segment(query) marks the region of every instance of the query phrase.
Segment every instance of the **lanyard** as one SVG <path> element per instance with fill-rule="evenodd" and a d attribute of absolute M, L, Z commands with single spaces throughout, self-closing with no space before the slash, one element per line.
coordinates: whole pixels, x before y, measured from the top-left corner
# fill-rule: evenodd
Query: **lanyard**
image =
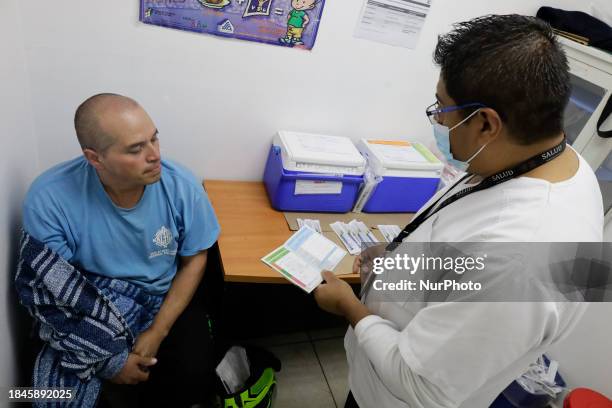
<path fill-rule="evenodd" d="M 445 197 L 443 195 L 407 225 L 393 241 L 387 247 L 388 251 L 393 250 L 407 237 L 429 218 L 447 206 L 464 197 L 475 192 L 481 191 L 510 180 L 528 172 L 558 157 L 566 148 L 566 137 L 557 145 L 546 151 L 532 157 L 517 166 L 513 168 L 502 171 L 486 178 L 480 183 L 474 186 L 464 189 L 449 197 L 445 200 L 433 211 L 431 210 Z M 452 191 L 455 187 L 471 175 L 466 174 L 447 191 Z"/>

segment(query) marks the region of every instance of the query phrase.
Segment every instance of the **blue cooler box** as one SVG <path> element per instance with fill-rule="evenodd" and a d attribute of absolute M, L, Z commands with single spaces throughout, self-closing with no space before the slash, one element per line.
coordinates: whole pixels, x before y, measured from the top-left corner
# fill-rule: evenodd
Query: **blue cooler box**
<path fill-rule="evenodd" d="M 444 166 L 423 144 L 400 141 L 368 140 L 362 139 L 358 147 L 368 162 L 368 165 L 375 175 L 382 177 L 382 181 L 375 187 L 361 211 L 368 213 L 389 213 L 416 212 L 434 195 L 437 190 L 442 170 Z"/>
<path fill-rule="evenodd" d="M 365 161 L 350 140 L 346 138 L 290 132 L 279 132 L 269 152 L 263 179 L 272 207 L 280 211 L 313 212 L 328 212 L 343 213 L 351 210 L 357 198 L 360 186 L 363 182 L 363 172 L 365 168 Z M 317 146 L 321 147 L 321 152 L 317 152 Z"/>

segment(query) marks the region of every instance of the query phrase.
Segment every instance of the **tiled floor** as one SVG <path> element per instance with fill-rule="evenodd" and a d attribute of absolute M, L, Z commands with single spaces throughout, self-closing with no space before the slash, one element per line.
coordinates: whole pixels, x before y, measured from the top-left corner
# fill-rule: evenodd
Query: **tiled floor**
<path fill-rule="evenodd" d="M 281 360 L 282 370 L 277 374 L 278 388 L 275 404 L 275 408 L 304 408 L 308 407 L 327 408 L 343 408 L 348 392 L 347 377 L 348 371 L 345 353 L 343 345 L 343 339 L 346 328 L 339 328 L 308 332 L 295 332 L 287 335 L 256 339 L 250 342 L 264 347 L 271 351 Z"/>

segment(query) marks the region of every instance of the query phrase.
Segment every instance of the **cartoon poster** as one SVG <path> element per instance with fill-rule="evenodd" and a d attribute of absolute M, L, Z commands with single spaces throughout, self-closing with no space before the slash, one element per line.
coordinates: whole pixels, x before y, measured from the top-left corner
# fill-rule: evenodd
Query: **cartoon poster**
<path fill-rule="evenodd" d="M 325 0 L 140 0 L 140 19 L 143 23 L 227 37 L 310 50 L 314 46 Z"/>

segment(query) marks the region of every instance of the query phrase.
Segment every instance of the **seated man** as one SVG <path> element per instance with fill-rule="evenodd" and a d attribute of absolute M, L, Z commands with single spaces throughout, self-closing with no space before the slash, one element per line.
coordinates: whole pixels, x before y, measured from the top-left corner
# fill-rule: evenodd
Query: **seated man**
<path fill-rule="evenodd" d="M 219 228 L 214 212 L 200 182 L 186 168 L 160 158 L 158 130 L 144 109 L 132 99 L 114 94 L 100 94 L 91 97 L 80 105 L 75 114 L 75 129 L 84 155 L 58 165 L 45 172 L 34 181 L 24 201 L 23 218 L 25 232 L 79 270 L 122 312 L 121 306 L 112 293 L 124 283 L 134 290 L 122 292 L 122 296 L 142 292 L 134 304 L 139 302 L 154 313 L 143 313 L 136 325 L 130 325 L 128 313 L 120 318 L 128 322 L 134 339 L 124 352 L 115 356 L 113 363 L 103 362 L 104 369 L 93 369 L 93 377 L 98 376 L 118 384 L 135 384 L 164 377 L 172 379 L 162 387 L 146 387 L 149 396 L 164 392 L 177 402 L 180 397 L 205 390 L 211 369 L 210 342 L 205 314 L 200 305 L 194 306 L 192 300 L 203 276 L 207 258 L 207 251 L 217 240 Z M 37 360 L 34 378 L 52 375 L 42 370 L 45 351 L 62 349 L 63 345 L 57 347 L 57 336 L 43 336 L 41 328 L 41 338 L 47 342 Z M 157 352 L 166 338 L 171 348 L 164 357 Z M 176 320 L 191 319 L 181 324 L 190 332 L 177 333 Z M 52 384 L 44 378 L 38 378 L 39 384 Z M 185 399 L 184 404 L 201 402 Z M 171 391 L 172 384 L 182 389 Z M 71 368 L 63 359 L 63 368 Z"/>

